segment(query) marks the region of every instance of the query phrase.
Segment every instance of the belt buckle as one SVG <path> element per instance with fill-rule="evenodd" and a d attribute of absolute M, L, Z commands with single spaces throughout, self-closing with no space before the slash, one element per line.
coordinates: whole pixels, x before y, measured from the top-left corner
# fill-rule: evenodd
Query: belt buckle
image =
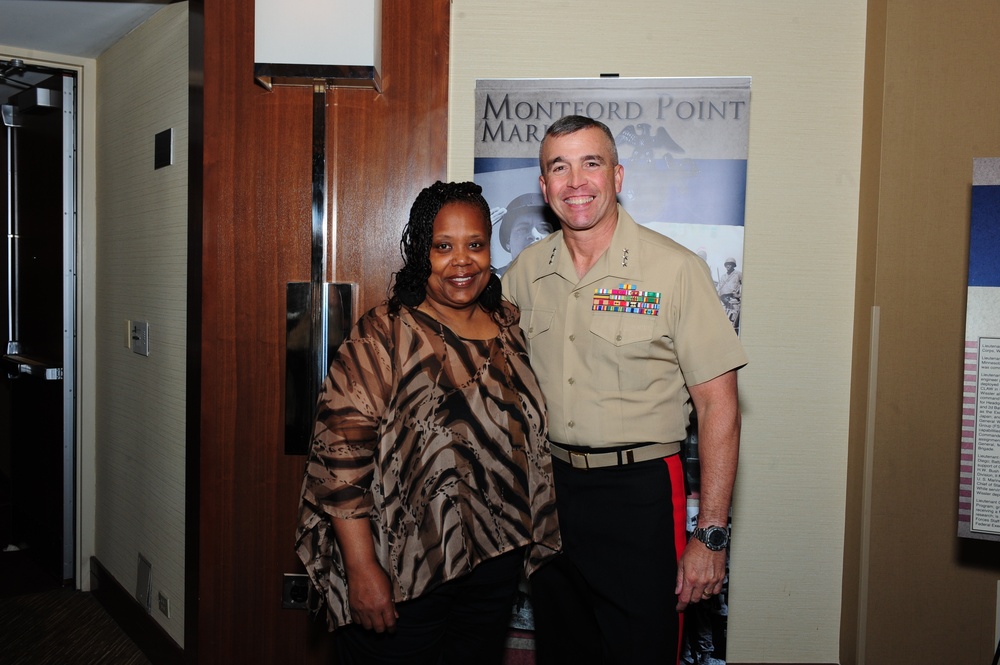
<path fill-rule="evenodd" d="M 568 451 L 570 459 L 570 463 L 573 468 L 588 469 L 589 465 L 588 457 L 586 453 L 572 451 Z"/>

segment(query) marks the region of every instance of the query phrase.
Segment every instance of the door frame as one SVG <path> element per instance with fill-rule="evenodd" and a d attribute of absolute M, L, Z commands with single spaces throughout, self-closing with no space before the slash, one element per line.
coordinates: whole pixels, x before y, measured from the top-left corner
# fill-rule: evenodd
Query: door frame
<path fill-rule="evenodd" d="M 95 310 L 96 292 L 96 107 L 97 92 L 96 60 L 0 45 L 0 59 L 20 58 L 26 64 L 70 71 L 76 74 L 76 116 L 75 121 L 76 143 L 75 194 L 77 216 L 75 245 L 76 287 L 76 337 L 75 348 L 76 364 L 72 379 L 66 374 L 65 379 L 75 393 L 74 482 L 74 534 L 75 588 L 85 591 L 91 591 L 90 558 L 95 555 L 96 451 L 96 334 Z"/>

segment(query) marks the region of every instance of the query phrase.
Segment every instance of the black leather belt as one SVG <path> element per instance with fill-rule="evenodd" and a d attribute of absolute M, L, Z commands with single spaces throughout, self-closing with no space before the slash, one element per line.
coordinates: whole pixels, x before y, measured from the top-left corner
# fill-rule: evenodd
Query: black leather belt
<path fill-rule="evenodd" d="M 633 447 L 624 447 L 602 452 L 597 449 L 592 452 L 582 452 L 569 449 L 550 441 L 550 450 L 553 457 L 569 464 L 574 468 L 581 469 L 589 469 L 624 465 L 664 458 L 679 453 L 681 446 L 680 442 L 664 443 L 640 444 Z"/>

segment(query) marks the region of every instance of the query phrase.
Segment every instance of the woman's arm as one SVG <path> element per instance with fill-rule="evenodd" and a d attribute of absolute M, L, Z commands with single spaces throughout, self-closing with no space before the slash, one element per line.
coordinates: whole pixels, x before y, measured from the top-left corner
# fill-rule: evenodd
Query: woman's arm
<path fill-rule="evenodd" d="M 356 519 L 331 518 L 331 521 L 340 547 L 347 576 L 349 595 L 349 606 L 353 621 L 365 628 L 380 633 L 394 630 L 398 614 L 395 609 L 389 578 L 376 559 L 369 518 L 364 517 Z"/>

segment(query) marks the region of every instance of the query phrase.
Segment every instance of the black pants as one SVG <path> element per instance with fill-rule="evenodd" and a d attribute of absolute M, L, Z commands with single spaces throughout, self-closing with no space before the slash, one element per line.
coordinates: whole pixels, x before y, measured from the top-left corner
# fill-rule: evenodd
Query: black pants
<path fill-rule="evenodd" d="M 531 579 L 535 625 L 536 657 L 538 665 L 583 664 L 661 665 L 677 662 L 680 622 L 674 593 L 678 554 L 685 541 L 683 472 L 679 456 L 621 467 L 579 470 L 553 459 L 556 492 L 564 553 L 538 571 Z"/>
<path fill-rule="evenodd" d="M 337 665 L 435 665 L 500 664 L 524 558 L 524 549 L 519 549 L 481 563 L 469 574 L 441 585 L 419 598 L 396 604 L 398 615 L 396 632 L 379 634 L 353 624 L 337 629 L 334 638 Z"/>

